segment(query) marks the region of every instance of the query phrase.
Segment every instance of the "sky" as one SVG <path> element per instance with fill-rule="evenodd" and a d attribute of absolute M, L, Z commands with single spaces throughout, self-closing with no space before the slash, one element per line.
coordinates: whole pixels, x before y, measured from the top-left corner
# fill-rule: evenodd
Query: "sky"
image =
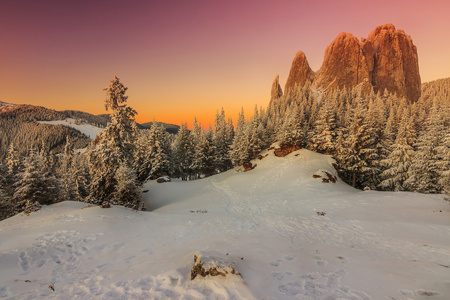
<path fill-rule="evenodd" d="M 359 38 L 366 37 L 379 25 L 391 23 L 411 36 L 418 49 L 420 74 L 423 82 L 450 77 L 450 0 L 367 1 L 363 0 L 315 1 L 289 0 L 130 0 L 126 1 L 104 0 L 48 0 L 32 1 L 0 0 L 0 101 L 12 103 L 38 105 L 59 110 L 72 109 L 98 114 L 104 113 L 105 88 L 114 76 L 118 76 L 123 84 L 128 87 L 128 104 L 139 112 L 135 119 L 140 123 L 156 121 L 178 124 L 185 120 L 191 125 L 195 116 L 206 127 L 213 123 L 216 112 L 222 108 L 235 123 L 242 106 L 248 116 L 252 115 L 255 107 L 268 107 L 272 82 L 278 73 L 283 88 L 296 52 L 300 50 L 305 53 L 312 69 L 316 71 L 320 68 L 326 48 L 340 32 L 348 32 Z"/>

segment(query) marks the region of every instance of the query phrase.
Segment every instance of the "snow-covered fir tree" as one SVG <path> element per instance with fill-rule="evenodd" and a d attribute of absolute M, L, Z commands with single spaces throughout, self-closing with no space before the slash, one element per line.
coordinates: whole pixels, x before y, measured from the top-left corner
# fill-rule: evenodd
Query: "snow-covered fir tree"
<path fill-rule="evenodd" d="M 64 155 L 62 159 L 60 170 L 61 175 L 61 179 L 63 186 L 63 198 L 66 200 L 74 200 L 76 196 L 75 188 L 76 188 L 72 166 L 73 158 L 74 154 L 73 151 L 73 147 L 70 141 L 70 137 L 67 137 L 64 151 Z"/>
<path fill-rule="evenodd" d="M 130 168 L 128 167 L 126 163 L 122 163 L 115 174 L 115 178 L 117 185 L 112 197 L 111 204 L 122 205 L 133 209 L 137 209 L 141 208 L 140 202 L 142 194 L 142 192 L 137 183 L 135 172 Z"/>
<path fill-rule="evenodd" d="M 235 130 L 235 134 L 233 142 L 231 146 L 230 152 L 230 156 L 233 164 L 237 165 L 241 165 L 249 160 L 248 153 L 248 146 L 249 148 L 246 132 L 246 124 L 243 107 L 240 113 L 238 119 Z"/>
<path fill-rule="evenodd" d="M 450 126 L 448 126 L 446 132 L 444 140 L 441 146 L 437 147 L 437 153 L 439 160 L 435 163 L 439 174 L 439 178 L 438 183 L 442 189 L 442 192 L 450 196 Z"/>
<path fill-rule="evenodd" d="M 117 186 L 116 174 L 119 167 L 123 164 L 131 166 L 133 162 L 137 132 L 137 125 L 134 119 L 137 112 L 126 104 L 127 98 L 125 94 L 127 89 L 116 76 L 110 81 L 110 85 L 104 89 L 106 93 L 105 107 L 112 110 L 111 121 L 97 136 L 95 143 L 95 147 L 89 152 L 89 161 L 91 181 L 89 202 L 96 204 L 100 204 L 106 201 L 117 201 L 114 197 Z"/>
<path fill-rule="evenodd" d="M 216 167 L 216 152 L 213 143 L 213 135 L 212 131 L 205 132 L 201 130 L 197 133 L 195 133 L 194 155 L 192 164 L 192 168 L 198 175 L 202 175 L 209 176 L 214 174 Z"/>
<path fill-rule="evenodd" d="M 323 103 L 319 109 L 317 117 L 315 120 L 313 129 L 310 134 L 309 145 L 310 149 L 321 153 L 330 154 L 334 152 L 336 140 L 335 141 L 336 130 L 335 132 L 336 127 L 335 118 L 331 105 L 331 101 L 327 101 L 323 100 Z"/>
<path fill-rule="evenodd" d="M 411 165 L 414 155 L 414 151 L 411 143 L 414 134 L 414 130 L 410 125 L 410 118 L 409 114 L 405 113 L 400 123 L 399 132 L 395 141 L 391 148 L 392 150 L 388 157 L 380 162 L 381 166 L 385 169 L 381 175 L 382 182 L 378 185 L 384 189 L 398 191 L 405 191 L 404 183 L 408 177 L 408 171 Z"/>
<path fill-rule="evenodd" d="M 221 172 L 228 170 L 232 167 L 232 163 L 229 154 L 230 149 L 233 139 L 232 121 L 230 121 L 227 123 L 224 111 L 222 107 L 221 113 L 217 112 L 215 117 L 214 130 L 214 148 L 216 152 L 216 168 Z"/>
<path fill-rule="evenodd" d="M 172 148 L 173 156 L 176 162 L 176 168 L 175 172 L 177 176 L 180 176 L 184 180 L 188 180 L 193 174 L 191 167 L 193 159 L 194 151 L 194 146 L 191 135 L 186 122 L 182 122 L 181 126 L 173 143 Z"/>
<path fill-rule="evenodd" d="M 51 204 L 59 201 L 61 185 L 60 181 L 53 175 L 49 173 L 43 173 L 42 171 L 44 167 L 42 159 L 36 152 L 34 149 L 31 149 L 28 157 L 26 160 L 26 168 L 20 175 L 20 179 L 16 184 L 16 188 L 13 197 L 13 201 L 15 209 L 18 212 L 25 210 L 26 208 L 30 209 L 34 206 Z"/>
<path fill-rule="evenodd" d="M 439 160 L 437 149 L 443 142 L 446 128 L 445 128 L 443 120 L 438 104 L 435 102 L 432 107 L 429 116 L 426 121 L 424 128 L 420 132 L 416 145 L 417 151 L 416 149 L 413 161 L 408 173 L 408 178 L 405 183 L 409 190 L 411 190 L 423 193 L 440 193 L 441 188 L 438 182 L 439 178 L 439 169 L 437 163 Z"/>
<path fill-rule="evenodd" d="M 342 175 L 351 182 L 352 186 L 357 187 L 361 187 L 365 175 L 372 171 L 367 162 L 368 159 L 372 159 L 372 156 L 376 154 L 373 144 L 372 136 L 370 134 L 370 129 L 366 120 L 367 105 L 362 98 L 358 97 L 356 106 L 353 110 L 349 128 L 348 131 L 343 128 L 340 133 L 338 148 L 338 152 L 336 156 Z"/>
<path fill-rule="evenodd" d="M 278 128 L 277 138 L 278 142 L 282 145 L 301 145 L 303 141 L 304 135 L 302 127 L 302 121 L 303 117 L 300 113 L 299 105 L 295 102 L 292 102 L 290 106 L 286 112 L 283 124 Z"/>

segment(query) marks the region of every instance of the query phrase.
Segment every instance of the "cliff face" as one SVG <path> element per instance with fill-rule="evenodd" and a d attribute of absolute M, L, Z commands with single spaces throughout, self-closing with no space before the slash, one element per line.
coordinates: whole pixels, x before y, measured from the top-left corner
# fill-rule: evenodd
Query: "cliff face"
<path fill-rule="evenodd" d="M 332 90 L 345 87 L 350 89 L 359 84 L 365 82 L 369 83 L 369 72 L 368 65 L 364 51 L 358 39 L 351 34 L 347 33 L 341 33 L 326 49 L 322 66 L 318 72 L 313 82 L 316 87 L 326 90 Z"/>
<path fill-rule="evenodd" d="M 417 49 L 410 36 L 406 35 L 403 30 L 396 30 L 392 24 L 380 26 L 370 33 L 367 42 L 372 43 L 373 50 L 372 55 L 374 65 L 372 75 L 372 84 L 376 91 L 384 91 L 385 87 L 390 92 L 396 93 L 400 96 L 405 96 L 409 101 L 413 102 L 417 101 L 421 93 L 421 81 L 419 71 Z"/>
<path fill-rule="evenodd" d="M 292 63 L 288 78 L 286 82 L 285 89 L 285 93 L 289 93 L 289 90 L 293 89 L 297 86 L 304 86 L 307 82 L 312 83 L 314 79 L 315 74 L 310 67 L 307 60 L 305 55 L 302 51 L 298 51 L 295 56 Z"/>
<path fill-rule="evenodd" d="M 360 85 L 363 91 L 368 91 L 372 88 L 377 92 L 382 92 L 386 89 L 392 93 L 396 93 L 400 97 L 405 97 L 411 102 L 417 101 L 420 96 L 421 81 L 419 71 L 417 49 L 412 40 L 403 30 L 396 30 L 392 23 L 378 27 L 369 34 L 368 38 L 359 40 L 350 33 L 340 33 L 337 37 L 326 49 L 323 63 L 319 71 L 315 73 L 311 70 L 303 52 L 299 51 L 294 58 L 285 89 L 285 93 L 297 86 L 302 86 L 309 82 L 319 89 L 326 91 L 331 91 L 337 88 L 345 88 L 350 89 Z"/>
<path fill-rule="evenodd" d="M 272 85 L 271 94 L 271 101 L 274 101 L 282 96 L 283 94 L 281 87 L 279 83 L 279 75 L 277 75 Z"/>

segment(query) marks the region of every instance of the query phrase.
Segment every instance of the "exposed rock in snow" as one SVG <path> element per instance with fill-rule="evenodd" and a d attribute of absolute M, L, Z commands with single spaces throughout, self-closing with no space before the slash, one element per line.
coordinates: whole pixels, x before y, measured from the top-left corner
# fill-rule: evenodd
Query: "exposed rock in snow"
<path fill-rule="evenodd" d="M 203 277 L 210 276 L 219 276 L 236 275 L 243 276 L 236 271 L 235 264 L 231 260 L 228 254 L 224 255 L 220 255 L 217 251 L 212 255 L 198 254 L 194 255 L 194 264 L 191 271 L 191 280 L 194 280 L 198 275 Z"/>
<path fill-rule="evenodd" d="M 311 176 L 320 182 L 325 183 L 336 183 L 337 181 L 336 171 L 320 170 L 319 170 Z M 333 175 L 334 173 L 335 175 Z"/>

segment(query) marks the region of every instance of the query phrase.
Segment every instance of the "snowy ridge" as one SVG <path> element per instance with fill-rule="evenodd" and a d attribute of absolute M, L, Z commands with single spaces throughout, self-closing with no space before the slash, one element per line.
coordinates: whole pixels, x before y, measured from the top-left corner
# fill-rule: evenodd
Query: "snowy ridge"
<path fill-rule="evenodd" d="M 58 125 L 64 125 L 75 129 L 79 131 L 87 136 L 92 139 L 94 139 L 98 133 L 103 129 L 89 124 L 77 124 L 76 120 L 71 118 L 68 118 L 64 120 L 48 121 L 39 121 L 37 122 L 41 124 Z"/>
<path fill-rule="evenodd" d="M 16 105 L 17 104 L 13 104 L 0 101 L 0 107 L 4 107 L 3 106 L 7 107 L 11 107 Z"/>
<path fill-rule="evenodd" d="M 450 294 L 450 205 L 437 195 L 367 191 L 355 190 L 339 180 L 335 183 L 323 183 L 312 177 L 315 173 L 325 171 L 335 175 L 331 157 L 300 149 L 283 158 L 274 157 L 272 150 L 265 159 L 252 161 L 257 167 L 247 173 L 234 169 L 212 177 L 189 182 L 176 180 L 166 183 L 149 182 L 143 195 L 149 212 L 139 212 L 116 206 L 110 209 L 103 209 L 76 202 L 65 202 L 47 207 L 29 216 L 19 215 L 0 222 L 0 297 L 8 299 L 108 299 L 112 298 L 129 299 L 431 299 L 447 299 Z M 224 257 L 235 265 L 242 276 L 197 277 L 191 282 L 190 275 L 194 255 L 200 252 Z"/>

